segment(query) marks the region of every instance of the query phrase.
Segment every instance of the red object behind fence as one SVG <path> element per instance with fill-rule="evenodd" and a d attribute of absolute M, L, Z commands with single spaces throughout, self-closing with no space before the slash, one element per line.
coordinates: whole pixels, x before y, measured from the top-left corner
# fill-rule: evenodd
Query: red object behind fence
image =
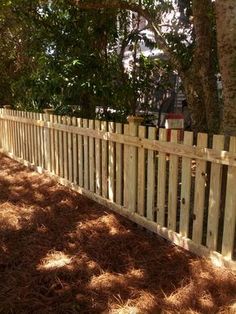
<path fill-rule="evenodd" d="M 175 113 L 169 113 L 166 115 L 165 126 L 166 130 L 167 128 L 167 140 L 170 141 L 171 137 L 171 130 L 178 130 L 178 141 L 182 141 L 183 140 L 184 128 L 184 118 L 183 114 Z"/>

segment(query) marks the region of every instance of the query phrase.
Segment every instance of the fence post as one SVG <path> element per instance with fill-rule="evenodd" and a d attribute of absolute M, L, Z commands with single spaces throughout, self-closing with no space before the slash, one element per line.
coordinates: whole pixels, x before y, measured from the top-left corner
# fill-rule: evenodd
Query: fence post
<path fill-rule="evenodd" d="M 137 148 L 133 146 L 129 146 L 128 151 L 127 149 L 128 155 L 129 156 L 125 156 L 125 173 L 128 175 L 125 175 L 125 191 L 123 192 L 127 193 L 128 207 L 129 211 L 136 212 L 137 204 L 137 165 L 138 159 Z M 138 128 L 141 123 L 144 119 L 141 117 L 133 116 L 129 116 L 127 120 L 128 120 L 129 126 L 129 135 L 134 137 L 138 136 Z"/>

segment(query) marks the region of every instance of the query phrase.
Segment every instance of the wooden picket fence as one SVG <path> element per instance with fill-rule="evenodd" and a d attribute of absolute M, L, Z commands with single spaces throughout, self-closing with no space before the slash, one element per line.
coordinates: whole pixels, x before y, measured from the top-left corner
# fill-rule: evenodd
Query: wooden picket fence
<path fill-rule="evenodd" d="M 132 220 L 136 223 L 197 254 L 211 258 L 213 262 L 236 270 L 236 242 L 235 238 L 236 208 L 236 137 L 226 138 L 221 135 L 215 135 L 211 138 L 206 134 L 200 133 L 195 135 L 191 132 L 185 132 L 181 140 L 177 131 L 171 131 L 170 139 L 166 130 L 150 127 L 140 126 L 136 119 L 130 119 L 128 124 L 117 123 L 46 114 L 0 109 L 0 150 L 15 159 L 39 171 L 48 173 L 61 183 L 70 187 Z"/>

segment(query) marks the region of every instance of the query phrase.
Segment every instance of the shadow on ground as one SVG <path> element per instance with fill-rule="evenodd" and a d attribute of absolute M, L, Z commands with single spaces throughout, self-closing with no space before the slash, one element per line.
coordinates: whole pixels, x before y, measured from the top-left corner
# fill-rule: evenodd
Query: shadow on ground
<path fill-rule="evenodd" d="M 236 279 L 232 274 L 224 270 L 213 268 L 209 263 L 142 230 L 130 222 L 88 199 L 54 182 L 44 175 L 38 174 L 0 154 L 0 313 L 195 313 L 235 313 L 231 306 L 236 300 Z"/>

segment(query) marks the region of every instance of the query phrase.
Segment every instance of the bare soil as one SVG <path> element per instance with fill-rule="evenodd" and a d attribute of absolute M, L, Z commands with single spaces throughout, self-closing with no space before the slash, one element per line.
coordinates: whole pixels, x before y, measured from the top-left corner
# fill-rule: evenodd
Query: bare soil
<path fill-rule="evenodd" d="M 160 238 L 148 233 L 125 219 L 92 201 L 56 183 L 50 178 L 32 171 L 3 155 L 0 155 L 0 313 L 131 313 L 236 313 L 236 277 L 228 271 L 213 267 L 210 263 L 166 242 Z"/>

